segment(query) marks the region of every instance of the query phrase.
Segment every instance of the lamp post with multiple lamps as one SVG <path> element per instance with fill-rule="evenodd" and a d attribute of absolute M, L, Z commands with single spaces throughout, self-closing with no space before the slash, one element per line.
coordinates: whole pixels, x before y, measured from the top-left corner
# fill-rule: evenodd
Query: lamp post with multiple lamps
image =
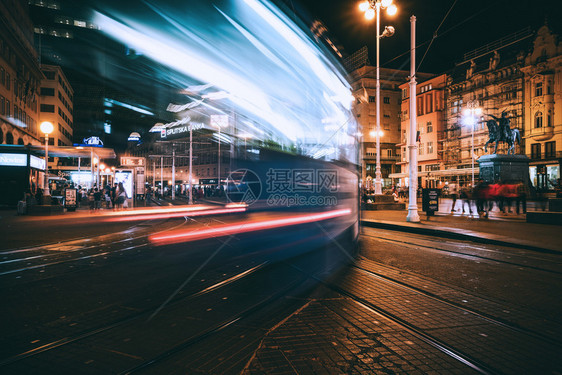
<path fill-rule="evenodd" d="M 44 192 L 43 196 L 50 196 L 48 176 L 48 144 L 49 134 L 53 132 L 54 128 L 53 124 L 49 121 L 45 121 L 40 124 L 40 129 L 45 135 L 45 171 Z"/>
<path fill-rule="evenodd" d="M 391 37 L 394 33 L 394 28 L 391 26 L 386 26 L 384 32 L 380 35 L 380 13 L 381 9 L 387 9 L 387 12 L 390 16 L 396 14 L 397 8 L 392 2 L 392 0 L 368 0 L 359 4 L 359 8 L 364 14 L 366 19 L 369 20 L 376 18 L 376 130 L 377 134 L 376 141 L 376 158 L 375 181 L 375 195 L 382 195 L 382 179 L 380 159 L 380 83 L 380 65 L 379 61 L 380 49 L 380 39 L 384 37 Z"/>
<path fill-rule="evenodd" d="M 464 119 L 464 123 L 471 126 L 471 161 L 472 161 L 471 165 L 472 171 L 472 189 L 475 185 L 474 164 L 475 159 L 474 150 L 474 129 L 477 122 L 478 122 L 476 116 L 482 116 L 482 109 L 478 105 L 478 101 L 469 101 L 467 104 L 467 108 L 463 111 Z"/>

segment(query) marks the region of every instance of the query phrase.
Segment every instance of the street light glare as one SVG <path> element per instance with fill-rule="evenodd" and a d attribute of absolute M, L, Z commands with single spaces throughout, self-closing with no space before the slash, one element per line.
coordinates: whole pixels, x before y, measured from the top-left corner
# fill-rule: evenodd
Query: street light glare
<path fill-rule="evenodd" d="M 392 3 L 392 0 L 382 0 L 381 4 L 383 8 L 389 7 Z"/>
<path fill-rule="evenodd" d="M 478 115 L 482 115 L 483 112 L 481 107 L 480 109 L 479 107 L 475 109 L 475 114 Z"/>
<path fill-rule="evenodd" d="M 372 20 L 375 16 L 375 10 L 374 10 L 371 8 L 370 8 L 365 11 L 365 18 L 368 20 Z"/>
<path fill-rule="evenodd" d="M 361 12 L 365 12 L 369 9 L 370 5 L 368 1 L 364 1 L 359 4 L 359 8 Z"/>
<path fill-rule="evenodd" d="M 45 121 L 41 123 L 40 128 L 43 133 L 48 134 L 52 133 L 54 129 L 54 127 L 52 123 L 48 121 Z"/>
<path fill-rule="evenodd" d="M 395 15 L 397 13 L 397 9 L 396 5 L 392 4 L 388 7 L 387 12 L 387 14 L 391 16 Z"/>

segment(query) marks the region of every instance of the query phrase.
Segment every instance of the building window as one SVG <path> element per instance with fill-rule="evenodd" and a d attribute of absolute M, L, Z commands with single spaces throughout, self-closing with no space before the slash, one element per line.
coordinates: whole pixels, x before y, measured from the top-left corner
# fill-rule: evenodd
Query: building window
<path fill-rule="evenodd" d="M 430 113 L 433 112 L 433 98 L 432 94 L 428 94 L 427 96 L 426 94 L 426 113 Z"/>
<path fill-rule="evenodd" d="M 433 142 L 428 142 L 427 145 L 427 152 L 428 154 L 432 154 L 433 152 Z"/>
<path fill-rule="evenodd" d="M 531 145 L 531 158 L 534 159 L 540 159 L 541 157 L 541 145 L 540 143 L 536 143 Z"/>
<path fill-rule="evenodd" d="M 424 114 L 423 99 L 424 98 L 418 98 L 417 101 L 418 101 L 417 106 L 417 115 L 420 116 Z"/>
<path fill-rule="evenodd" d="M 402 99 L 404 99 L 408 97 L 408 91 L 405 87 L 403 90 L 402 88 Z"/>
<path fill-rule="evenodd" d="M 535 128 L 542 128 L 543 124 L 543 117 L 542 112 L 537 112 L 535 115 Z"/>
<path fill-rule="evenodd" d="M 55 72 L 49 71 L 43 71 L 43 72 L 45 76 L 48 80 L 55 80 Z"/>
<path fill-rule="evenodd" d="M 539 82 L 535 84 L 535 96 L 541 96 L 544 94 L 542 93 L 543 87 L 542 82 Z"/>
<path fill-rule="evenodd" d="M 54 105 L 42 104 L 40 106 L 40 110 L 41 112 L 45 112 L 54 113 Z"/>
<path fill-rule="evenodd" d="M 552 125 L 552 118 L 551 114 L 548 114 L 547 117 L 547 127 L 551 127 Z"/>
<path fill-rule="evenodd" d="M 369 99 L 369 103 L 375 103 L 376 101 L 376 97 L 374 96 L 369 96 L 368 101 Z"/>
<path fill-rule="evenodd" d="M 388 97 L 384 97 L 383 100 L 384 104 L 390 104 L 390 98 Z"/>
<path fill-rule="evenodd" d="M 55 91 L 54 88 L 51 88 L 41 87 L 40 92 L 42 96 L 53 96 L 55 95 Z"/>
<path fill-rule="evenodd" d="M 419 155 L 424 155 L 424 143 L 421 143 L 420 141 L 419 146 Z"/>
<path fill-rule="evenodd" d="M 554 141 L 550 142 L 546 142 L 545 145 L 545 158 L 552 158 L 556 156 L 555 154 L 556 150 L 556 142 Z"/>
<path fill-rule="evenodd" d="M 426 126 L 427 132 L 428 133 L 432 133 L 433 131 L 433 129 L 432 122 L 427 122 L 427 128 Z"/>

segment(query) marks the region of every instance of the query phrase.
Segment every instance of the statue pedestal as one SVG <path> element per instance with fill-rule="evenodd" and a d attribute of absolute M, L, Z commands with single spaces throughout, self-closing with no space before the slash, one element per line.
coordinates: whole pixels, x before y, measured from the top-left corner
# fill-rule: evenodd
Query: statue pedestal
<path fill-rule="evenodd" d="M 479 164 L 479 171 L 480 178 L 489 183 L 502 182 L 507 183 L 522 182 L 526 184 L 530 182 L 529 175 L 529 158 L 524 155 L 515 155 L 494 154 L 490 155 L 483 155 L 477 160 Z"/>

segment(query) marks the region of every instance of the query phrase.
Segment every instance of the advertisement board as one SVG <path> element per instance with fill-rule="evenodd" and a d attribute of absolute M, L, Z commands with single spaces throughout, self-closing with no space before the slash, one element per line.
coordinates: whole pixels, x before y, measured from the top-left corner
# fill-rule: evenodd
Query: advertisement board
<path fill-rule="evenodd" d="M 127 195 L 127 198 L 131 199 L 133 196 L 133 172 L 129 170 L 130 171 L 124 170 L 126 171 L 116 171 L 115 173 L 115 177 L 114 182 L 117 183 L 122 183 L 124 187 L 125 191 Z"/>
<path fill-rule="evenodd" d="M 64 205 L 69 211 L 73 211 L 76 209 L 77 203 L 77 189 L 73 188 L 66 188 L 64 192 Z"/>

